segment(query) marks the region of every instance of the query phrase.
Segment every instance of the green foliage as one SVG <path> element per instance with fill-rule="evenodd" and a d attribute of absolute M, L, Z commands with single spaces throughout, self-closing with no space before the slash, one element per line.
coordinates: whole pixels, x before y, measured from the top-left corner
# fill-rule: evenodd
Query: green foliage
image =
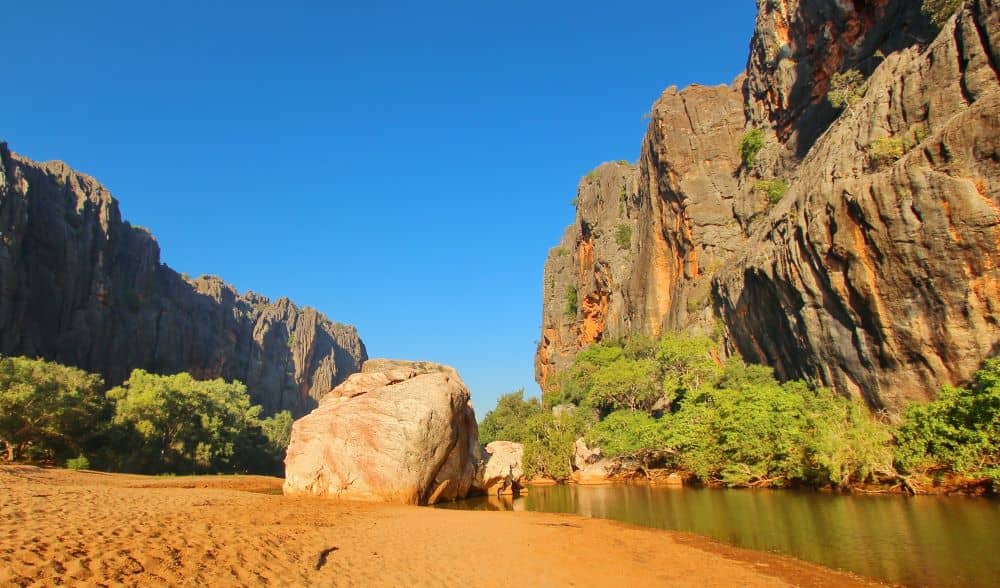
<path fill-rule="evenodd" d="M 289 348 L 294 348 L 297 342 L 297 338 L 296 338 L 295 334 L 290 334 L 287 339 L 286 343 Z"/>
<path fill-rule="evenodd" d="M 656 346 L 655 357 L 661 368 L 663 397 L 668 403 L 683 398 L 689 393 L 696 391 L 719 378 L 722 373 L 723 365 L 719 355 L 717 343 L 706 337 L 693 337 L 667 333 L 659 340 Z"/>
<path fill-rule="evenodd" d="M 764 137 L 762 129 L 753 129 L 746 132 L 742 137 L 739 144 L 739 154 L 743 163 L 746 167 L 750 167 L 754 165 L 757 156 L 764 146 Z"/>
<path fill-rule="evenodd" d="M 587 419 L 587 411 L 580 410 L 555 416 L 549 411 L 540 411 L 527 418 L 524 425 L 524 435 L 520 440 L 524 445 L 523 467 L 528 477 L 543 476 L 559 480 L 567 478 L 572 472 L 572 465 L 574 453 L 574 443 L 592 423 Z"/>
<path fill-rule="evenodd" d="M 874 478 L 879 474 L 891 475 L 893 471 L 892 438 L 890 427 L 882 421 L 872 417 L 866 405 L 859 399 L 848 400 L 823 389 L 812 391 L 801 390 L 806 400 L 805 407 L 808 434 L 804 441 L 806 456 L 806 481 L 815 484 L 833 484 L 843 488 Z"/>
<path fill-rule="evenodd" d="M 571 285 L 567 287 L 566 294 L 566 316 L 570 318 L 576 318 L 578 311 L 578 293 L 575 286 Z"/>
<path fill-rule="evenodd" d="M 948 20 L 963 4 L 963 0 L 924 0 L 922 6 L 922 10 L 936 26 L 942 27 Z"/>
<path fill-rule="evenodd" d="M 131 439 L 129 457 L 122 465 L 127 469 L 150 473 L 166 471 L 178 473 L 243 472 L 261 459 L 260 450 L 267 442 L 258 418 L 260 407 L 251 405 L 244 385 L 238 381 L 226 382 L 221 379 L 198 381 L 185 373 L 168 376 L 161 376 L 135 369 L 126 383 L 107 392 L 107 397 L 115 402 L 114 424 L 120 426 Z"/>
<path fill-rule="evenodd" d="M 584 178 L 586 182 L 594 183 L 598 181 L 600 177 L 599 169 L 594 169 L 587 173 Z"/>
<path fill-rule="evenodd" d="M 903 422 L 897 432 L 897 465 L 905 472 L 920 473 L 932 470 L 942 470 L 969 477 L 989 478 L 1000 483 L 1000 358 L 994 358 L 987 361 L 969 388 L 944 387 L 935 401 L 925 404 L 912 404 L 905 408 Z"/>
<path fill-rule="evenodd" d="M 793 391 L 777 383 L 765 368 L 747 366 L 737 359 L 727 364 L 722 378 L 713 386 L 704 387 L 684 400 L 680 409 L 671 419 L 671 445 L 681 453 L 681 463 L 701 479 L 710 483 L 719 483 L 729 486 L 759 486 L 784 485 L 790 480 L 803 477 L 803 449 L 802 445 L 803 415 L 803 399 Z"/>
<path fill-rule="evenodd" d="M 615 410 L 646 411 L 651 410 L 663 394 L 660 381 L 659 365 L 652 359 L 637 359 L 621 357 L 600 368 L 593 374 L 588 399 L 592 405 L 604 409 Z"/>
<path fill-rule="evenodd" d="M 102 393 L 103 383 L 100 377 L 81 370 L 44 361 L 22 357 L 0 358 L 0 444 L 5 450 L 5 458 L 11 461 L 25 459 L 41 461 L 60 461 L 70 456 L 79 454 L 101 431 L 101 421 L 108 407 Z"/>
<path fill-rule="evenodd" d="M 904 153 L 904 144 L 902 138 L 885 137 L 881 137 L 874 140 L 868 147 L 869 156 L 876 167 L 880 167 L 887 164 L 891 164 L 901 158 Z"/>
<path fill-rule="evenodd" d="M 784 196 L 787 192 L 788 188 L 788 184 L 784 179 L 761 180 L 756 181 L 753 185 L 753 192 L 765 195 L 769 204 L 774 205 L 778 203 Z"/>
<path fill-rule="evenodd" d="M 842 72 L 834 73 L 831 77 L 827 98 L 831 105 L 836 108 L 850 107 L 857 103 L 863 95 L 864 77 L 859 70 L 852 69 Z"/>
<path fill-rule="evenodd" d="M 481 443 L 486 444 L 498 440 L 504 440 L 520 442 L 527 438 L 526 425 L 530 418 L 543 412 L 541 404 L 537 398 L 524 399 L 524 390 L 520 389 L 499 397 L 495 408 L 487 413 L 479 425 L 479 435 Z"/>
<path fill-rule="evenodd" d="M 616 241 L 620 248 L 627 250 L 631 248 L 632 228 L 629 224 L 622 223 L 617 226 L 616 233 Z"/>
<path fill-rule="evenodd" d="M 76 470 L 87 470 L 91 468 L 90 462 L 88 458 L 82 455 L 74 458 L 67 459 L 65 463 L 65 467 L 69 469 Z"/>
<path fill-rule="evenodd" d="M 594 344 L 579 353 L 571 367 L 563 373 L 559 391 L 547 400 L 549 404 L 575 402 L 583 415 L 593 415 L 592 407 L 606 415 L 587 431 L 587 439 L 601 447 L 609 455 L 621 456 L 651 451 L 673 452 L 675 464 L 707 483 L 730 486 L 784 486 L 795 482 L 819 485 L 849 486 L 893 473 L 890 428 L 871 417 L 862 401 L 843 399 L 827 389 L 815 389 L 800 381 L 779 383 L 770 368 L 743 362 L 738 356 L 723 360 L 716 342 L 708 338 L 668 334 L 656 341 L 641 337 Z M 560 465 L 563 454 L 563 442 L 546 444 L 545 463 Z M 537 432 L 551 424 L 549 417 L 538 417 L 544 420 Z"/>
<path fill-rule="evenodd" d="M 565 256 L 569 254 L 569 250 L 566 247 L 560 246 L 555 249 L 555 254 L 557 257 L 561 257 Z"/>
<path fill-rule="evenodd" d="M 656 450 L 667 445 L 667 434 L 661 422 L 642 412 L 628 411 L 617 411 L 610 414 L 590 429 L 586 437 L 589 446 L 600 446 L 604 454 L 610 456 L 624 456 L 647 450 Z"/>
<path fill-rule="evenodd" d="M 293 419 L 290 411 L 286 410 L 260 420 L 259 426 L 266 441 L 264 448 L 266 461 L 256 470 L 264 472 L 282 473 L 284 456 L 290 441 Z"/>

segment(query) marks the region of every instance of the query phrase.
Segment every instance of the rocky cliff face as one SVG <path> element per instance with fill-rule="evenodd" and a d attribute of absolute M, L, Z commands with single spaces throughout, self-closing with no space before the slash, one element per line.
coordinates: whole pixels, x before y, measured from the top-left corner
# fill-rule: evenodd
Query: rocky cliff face
<path fill-rule="evenodd" d="M 998 55 L 1000 51 L 998 0 L 973 1 L 939 31 L 921 14 L 918 1 L 777 0 L 761 3 L 746 74 L 729 87 L 669 90 L 657 101 L 642 149 L 634 201 L 635 243 L 606 297 L 623 301 L 614 319 L 582 340 L 566 336 L 587 323 L 583 313 L 555 322 L 555 301 L 546 287 L 543 333 L 535 363 L 541 385 L 550 390 L 556 374 L 585 343 L 637 332 L 656 335 L 665 330 L 714 333 L 747 358 L 774 366 L 779 376 L 813 378 L 846 394 L 863 396 L 873 408 L 898 409 L 906 400 L 930 398 L 941 385 L 966 382 L 985 358 L 1000 351 L 1000 191 Z M 856 103 L 840 111 L 826 100 L 832 74 L 857 69 L 865 80 Z M 751 165 L 737 155 L 740 137 L 748 129 L 761 129 L 765 145 Z M 550 253 L 545 280 L 581 263 L 581 259 L 561 260 Z M 572 253 L 585 241 L 583 230 L 571 227 L 561 246 Z M 581 198 L 579 220 L 599 213 Z M 784 187 L 769 196 L 766 182 Z M 564 287 L 585 287 L 583 279 Z"/>
<path fill-rule="evenodd" d="M 160 262 L 159 247 L 149 231 L 122 221 L 116 200 L 93 178 L 77 173 L 61 162 L 37 163 L 12 153 L 0 142 L 0 353 L 42 357 L 101 373 L 109 384 L 121 383 L 135 367 L 161 373 L 187 371 L 199 378 L 221 377 L 245 381 L 255 403 L 262 404 L 266 414 L 289 408 L 297 417 L 315 407 L 318 399 L 359 369 L 367 354 L 354 328 L 332 322 L 312 308 L 300 308 L 285 298 L 274 302 L 253 293 L 240 294 L 217 277 L 205 276 L 191 281 Z"/>

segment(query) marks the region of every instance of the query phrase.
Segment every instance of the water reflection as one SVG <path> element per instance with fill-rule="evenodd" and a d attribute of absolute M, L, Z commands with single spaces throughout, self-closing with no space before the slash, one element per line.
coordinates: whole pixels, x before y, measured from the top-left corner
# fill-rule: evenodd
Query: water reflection
<path fill-rule="evenodd" d="M 996 586 L 1000 575 L 1000 560 L 995 553 L 1000 535 L 1000 500 L 955 497 L 847 496 L 810 492 L 679 489 L 642 486 L 555 486 L 533 487 L 527 496 L 519 499 L 489 497 L 457 502 L 449 507 L 496 510 L 520 510 L 565 513 L 618 520 L 646 526 L 692 532 L 751 549 L 780 552 L 817 563 L 910 586 Z"/>

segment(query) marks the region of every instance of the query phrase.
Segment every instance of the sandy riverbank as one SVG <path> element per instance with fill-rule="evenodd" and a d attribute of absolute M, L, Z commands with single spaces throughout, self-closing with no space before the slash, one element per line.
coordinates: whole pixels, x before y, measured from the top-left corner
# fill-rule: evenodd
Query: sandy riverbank
<path fill-rule="evenodd" d="M 0 468 L 0 586 L 98 585 L 299 586 L 702 586 L 873 586 L 877 584 L 781 556 L 737 549 L 692 536 L 632 527 L 608 521 L 537 513 L 477 512 L 410 507 L 343 503 L 277 496 L 282 480 L 258 476 L 150 477 L 13 466 Z"/>

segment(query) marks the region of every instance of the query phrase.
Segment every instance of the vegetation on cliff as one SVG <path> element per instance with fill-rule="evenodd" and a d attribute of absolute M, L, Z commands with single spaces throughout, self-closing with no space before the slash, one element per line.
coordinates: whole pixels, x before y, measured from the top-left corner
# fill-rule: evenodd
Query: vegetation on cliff
<path fill-rule="evenodd" d="M 251 405 L 246 387 L 241 382 L 218 379 L 199 381 L 186 373 L 162 376 L 135 369 L 127 382 L 106 392 L 101 377 L 77 369 L 46 361 L 21 357 L 0 357 L 0 446 L 7 461 L 28 461 L 107 470 L 152 473 L 279 472 L 292 421 L 288 410 L 265 419 L 259 418 L 261 406 Z"/>
<path fill-rule="evenodd" d="M 690 473 L 705 484 L 735 487 L 827 486 L 846 488 L 868 484 L 898 485 L 912 491 L 945 475 L 988 484 L 1000 482 L 1000 359 L 990 360 L 969 388 L 946 388 L 934 403 L 909 405 L 899 424 L 891 424 L 881 414 L 872 414 L 862 400 L 845 398 L 826 388 L 801 381 L 779 382 L 768 367 L 745 363 L 738 355 L 723 359 L 715 342 L 708 338 L 668 335 L 656 341 L 639 337 L 592 345 L 578 354 L 572 366 L 563 374 L 560 388 L 545 398 L 545 410 L 536 399 L 524 399 L 522 392 L 505 396 L 483 422 L 489 433 L 526 444 L 526 471 L 563 479 L 570 474 L 574 440 L 581 436 L 600 447 L 606 456 L 629 458 L 655 451 L 666 468 Z"/>

